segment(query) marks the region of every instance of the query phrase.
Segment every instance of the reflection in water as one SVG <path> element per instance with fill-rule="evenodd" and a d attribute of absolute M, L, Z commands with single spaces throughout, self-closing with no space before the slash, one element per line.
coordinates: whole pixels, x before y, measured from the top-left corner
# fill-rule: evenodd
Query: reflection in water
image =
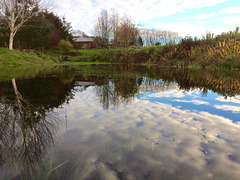
<path fill-rule="evenodd" d="M 165 71 L 167 70 L 162 70 L 162 76 L 163 80 L 173 81 L 177 82 L 180 89 L 185 90 L 187 91 L 192 89 L 199 88 L 203 93 L 207 93 L 209 89 L 210 90 L 214 92 L 218 93 L 226 97 L 230 96 L 235 96 L 239 94 L 240 92 L 240 76 L 239 72 L 236 71 L 228 72 L 210 71 L 206 70 L 193 70 L 187 69 L 181 70 L 177 69 L 171 69 L 173 70 Z"/>
<path fill-rule="evenodd" d="M 3 179 L 10 177 L 28 176 L 33 177 L 36 167 L 41 163 L 42 157 L 46 154 L 48 149 L 53 145 L 54 139 L 57 132 L 59 121 L 53 114 L 49 114 L 45 111 L 40 108 L 36 108 L 26 99 L 21 94 L 18 90 L 15 79 L 12 79 L 12 83 L 15 95 L 15 99 L 10 99 L 6 96 L 0 96 L 0 150 L 1 154 L 0 159 L 0 167 L 6 168 L 6 171 L 3 171 L 0 175 Z"/>
<path fill-rule="evenodd" d="M 104 84 L 99 86 L 95 86 L 96 95 L 99 99 L 100 103 L 102 104 L 104 108 L 108 109 L 111 105 L 115 107 L 118 107 L 121 103 L 127 104 L 134 100 L 135 96 L 143 93 L 149 91 L 153 92 L 166 90 L 170 88 L 175 84 L 173 83 L 168 83 L 164 81 L 145 78 L 131 78 L 129 79 L 125 77 L 121 78 L 117 77 L 113 80 L 109 80 Z"/>
<path fill-rule="evenodd" d="M 17 80 L 17 89 L 21 94 L 14 95 L 13 87 L 6 82 L 0 83 L 0 130 L 1 136 L 0 163 L 1 167 L 0 176 L 6 179 L 14 175 L 13 169 L 15 165 L 24 173 L 33 174 L 35 179 L 188 179 L 238 179 L 240 175 L 239 171 L 240 165 L 239 107 L 240 77 L 238 72 L 227 73 L 217 71 L 178 69 L 157 69 L 141 66 L 127 66 L 112 65 L 108 66 L 88 66 L 68 68 L 61 72 L 43 77 L 38 76 L 33 79 Z M 59 121 L 48 114 L 57 114 L 67 118 L 67 132 L 63 127 L 59 130 Z M 60 137 L 52 150 L 49 149 L 56 140 L 55 134 L 59 132 Z M 22 108 L 18 107 L 20 99 Z M 65 110 L 60 109 L 64 103 Z"/>
<path fill-rule="evenodd" d="M 240 155 L 239 151 L 240 143 L 238 132 L 240 130 L 239 125 L 235 125 L 228 119 L 205 112 L 193 112 L 179 109 L 161 102 L 153 102 L 136 98 L 129 104 L 125 106 L 120 106 L 116 109 L 103 110 L 101 106 L 92 95 L 94 88 L 90 88 L 76 96 L 74 101 L 70 102 L 69 107 L 69 130 L 64 136 L 57 148 L 56 157 L 61 160 L 57 164 L 74 157 L 60 172 L 62 177 L 66 172 L 71 179 L 76 179 L 84 176 L 88 179 L 117 179 L 199 179 L 227 178 L 237 179 L 239 175 Z"/>
<path fill-rule="evenodd" d="M 110 105 L 117 106 L 121 103 L 123 102 L 128 103 L 133 99 L 134 99 L 134 95 L 138 93 L 138 89 L 139 83 L 141 86 L 142 78 L 133 78 L 123 77 L 119 78 L 117 77 L 113 79 L 107 79 L 106 77 L 104 85 L 96 86 L 96 94 L 99 98 L 101 103 L 102 103 L 104 108 L 108 109 Z"/>
<path fill-rule="evenodd" d="M 98 177 L 101 179 L 195 179 L 238 179 L 239 175 L 240 159 L 240 139 L 238 133 L 240 129 L 239 125 L 232 123 L 229 119 L 203 111 L 194 111 L 182 110 L 177 107 L 163 103 L 160 101 L 150 101 L 147 99 L 135 99 L 129 105 L 120 106 L 116 109 L 103 110 L 101 106 L 93 96 L 94 88 L 89 88 L 88 90 L 76 96 L 74 101 L 70 102 L 69 107 L 69 130 L 66 134 L 57 148 L 57 157 L 63 157 L 60 162 L 63 162 L 74 155 L 74 159 L 69 162 L 61 172 L 61 176 L 70 171 L 69 176 L 73 179 L 85 175 L 89 179 Z M 174 98 L 184 97 L 184 93 L 182 92 Z"/>
<path fill-rule="evenodd" d="M 179 69 L 171 68 L 149 69 L 143 66 L 115 66 L 113 65 L 108 68 L 104 67 L 105 71 L 100 71 L 103 67 L 101 66 L 91 67 L 96 73 L 95 77 L 101 79 L 101 84 L 97 83 L 95 87 L 96 91 L 96 95 L 98 96 L 100 101 L 107 110 L 110 105 L 117 106 L 122 102 L 127 103 L 131 102 L 135 95 L 143 93 L 147 91 L 155 92 L 158 91 L 163 91 L 171 87 L 172 85 L 177 84 L 179 89 L 187 92 L 195 89 L 199 89 L 203 95 L 208 93 L 210 91 L 217 93 L 225 97 L 236 97 L 236 99 L 240 92 L 240 74 L 234 71 L 230 73 L 225 72 L 202 70 Z M 92 71 L 88 72 L 86 69 L 85 71 L 83 71 L 85 77 L 93 75 Z M 111 72 L 114 71 L 115 73 Z"/>

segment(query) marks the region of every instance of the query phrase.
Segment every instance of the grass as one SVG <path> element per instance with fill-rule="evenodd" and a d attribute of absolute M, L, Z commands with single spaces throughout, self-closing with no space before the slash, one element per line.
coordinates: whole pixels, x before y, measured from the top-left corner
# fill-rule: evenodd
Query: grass
<path fill-rule="evenodd" d="M 149 52 L 150 53 L 152 49 L 153 48 L 118 48 L 116 49 L 91 49 L 87 50 L 81 49 L 77 50 L 73 50 L 64 54 L 65 56 L 69 56 L 70 61 L 73 62 L 102 62 L 121 63 L 146 63 L 150 58 Z"/>
<path fill-rule="evenodd" d="M 44 73 L 52 72 L 55 68 L 57 64 L 57 63 L 56 59 L 52 56 L 47 54 L 40 53 L 42 54 L 37 54 L 33 52 L 24 52 L 16 50 L 11 51 L 5 48 L 0 48 L 0 81 L 7 81 L 12 79 L 13 78 L 31 78 L 37 75 L 37 74 Z"/>
<path fill-rule="evenodd" d="M 13 50 L 11 51 L 5 48 L 0 48 L 0 66 L 11 66 L 28 65 L 33 65 L 48 64 L 52 64 L 56 63 L 56 58 L 47 54 L 37 53 L 39 54 L 37 54 L 33 52 L 24 52 L 16 50 Z"/>

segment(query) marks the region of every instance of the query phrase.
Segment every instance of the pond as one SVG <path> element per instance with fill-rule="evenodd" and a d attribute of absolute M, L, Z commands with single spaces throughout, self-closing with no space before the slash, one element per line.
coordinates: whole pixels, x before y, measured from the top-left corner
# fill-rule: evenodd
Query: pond
<path fill-rule="evenodd" d="M 45 70 L 15 70 L 10 74 L 0 72 L 0 179 L 96 179 L 111 180 L 124 179 L 135 180 L 148 179 L 240 179 L 240 72 L 236 71 L 229 72 L 167 68 L 160 68 L 132 65 L 90 65 L 88 66 L 63 66 Z"/>

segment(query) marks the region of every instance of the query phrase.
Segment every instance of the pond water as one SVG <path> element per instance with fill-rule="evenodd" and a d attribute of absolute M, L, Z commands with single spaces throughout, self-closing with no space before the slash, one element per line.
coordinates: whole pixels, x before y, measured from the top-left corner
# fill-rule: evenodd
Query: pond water
<path fill-rule="evenodd" d="M 30 73 L 12 76 L 1 74 L 0 91 L 0 179 L 101 179 L 106 180 L 125 179 L 150 179 L 240 179 L 240 72 L 227 72 L 166 68 L 157 68 L 141 66 L 115 65 L 93 65 L 91 66 L 57 67 L 47 71 Z"/>

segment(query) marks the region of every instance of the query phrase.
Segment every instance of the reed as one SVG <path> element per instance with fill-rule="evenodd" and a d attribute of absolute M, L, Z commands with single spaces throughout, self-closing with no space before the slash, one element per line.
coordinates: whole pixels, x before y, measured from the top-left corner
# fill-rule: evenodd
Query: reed
<path fill-rule="evenodd" d="M 200 38 L 196 38 L 188 37 L 182 39 L 179 44 L 168 44 L 161 49 L 157 52 L 158 54 L 155 53 L 154 58 L 157 59 L 157 64 L 161 66 L 162 65 L 169 64 L 173 65 L 180 64 L 184 66 L 186 65 L 197 64 L 203 67 L 208 66 L 224 67 L 233 68 L 240 68 L 240 60 L 239 56 L 240 52 L 240 34 L 237 29 L 233 32 L 223 33 L 214 37 L 214 34 L 207 33 L 204 37 Z"/>

